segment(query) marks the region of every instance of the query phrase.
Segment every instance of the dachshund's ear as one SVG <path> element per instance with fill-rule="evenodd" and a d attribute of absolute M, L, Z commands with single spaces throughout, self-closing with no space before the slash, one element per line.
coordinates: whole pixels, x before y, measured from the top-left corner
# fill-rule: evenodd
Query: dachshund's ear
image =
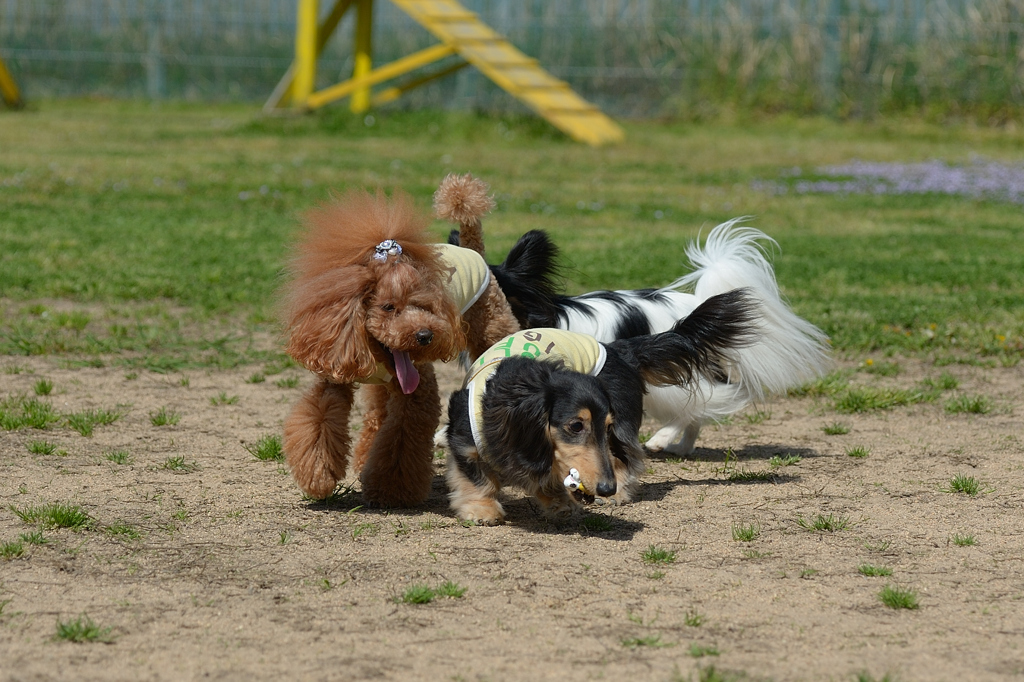
<path fill-rule="evenodd" d="M 556 364 L 514 356 L 502 362 L 493 377 L 488 381 L 483 406 L 483 434 L 490 457 L 499 468 L 509 472 L 525 472 L 532 477 L 542 476 L 550 472 L 554 459 L 554 448 L 549 435 L 550 411 L 550 377 Z"/>
<path fill-rule="evenodd" d="M 294 286 L 289 295 L 287 317 L 289 339 L 286 352 L 310 370 L 339 383 L 350 383 L 373 374 L 376 364 L 365 329 L 367 301 L 372 280 L 364 267 L 356 266 L 333 271 L 307 282 Z"/>

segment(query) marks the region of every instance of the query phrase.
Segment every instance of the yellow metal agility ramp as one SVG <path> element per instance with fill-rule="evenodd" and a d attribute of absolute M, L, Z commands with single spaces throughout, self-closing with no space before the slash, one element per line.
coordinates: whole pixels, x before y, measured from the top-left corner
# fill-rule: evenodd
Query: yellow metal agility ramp
<path fill-rule="evenodd" d="M 24 104 L 16 82 L 8 70 L 1 57 L 0 60 L 0 96 L 7 105 L 12 108 L 21 108 Z"/>
<path fill-rule="evenodd" d="M 294 110 L 312 110 L 349 96 L 352 112 L 360 113 L 374 106 L 395 100 L 408 90 L 450 74 L 471 64 L 494 82 L 572 138 L 593 145 L 622 141 L 623 130 L 595 106 L 581 98 L 564 82 L 553 76 L 455 0 L 390 0 L 438 39 L 441 43 L 373 69 L 371 56 L 373 0 L 335 0 L 331 10 L 318 26 L 319 0 L 298 0 L 295 61 L 272 93 L 263 109 L 273 111 L 289 107 Z M 348 10 L 354 6 L 356 11 L 353 74 L 349 80 L 315 91 L 316 62 L 326 43 Z M 462 58 L 454 65 L 373 93 L 372 87 L 454 55 Z"/>

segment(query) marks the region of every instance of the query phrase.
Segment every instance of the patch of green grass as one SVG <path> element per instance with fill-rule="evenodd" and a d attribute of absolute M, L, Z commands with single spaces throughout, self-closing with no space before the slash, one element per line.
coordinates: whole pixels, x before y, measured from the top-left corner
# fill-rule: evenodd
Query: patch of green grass
<path fill-rule="evenodd" d="M 957 493 L 964 494 L 970 496 L 976 496 L 980 491 L 980 485 L 975 477 L 957 473 L 949 482 L 948 487 L 943 489 L 944 492 Z"/>
<path fill-rule="evenodd" d="M 896 678 L 892 675 L 888 673 L 882 677 L 877 679 L 867 672 L 861 672 L 857 674 L 856 682 L 897 682 Z"/>
<path fill-rule="evenodd" d="M 729 473 L 728 480 L 732 482 L 772 482 L 779 476 L 776 472 L 770 469 L 766 470 L 754 471 L 742 469 L 744 470 L 735 470 Z"/>
<path fill-rule="evenodd" d="M 600 515 L 588 515 L 582 519 L 581 526 L 585 529 L 591 532 L 605 532 L 610 531 L 614 528 L 614 524 L 610 518 Z"/>
<path fill-rule="evenodd" d="M 266 378 L 264 374 L 257 372 L 247 377 L 245 381 L 250 384 L 257 384 L 264 383 Z"/>
<path fill-rule="evenodd" d="M 210 398 L 210 403 L 215 406 L 237 404 L 240 398 L 236 395 L 230 397 L 226 392 L 222 391 L 216 396 Z"/>
<path fill-rule="evenodd" d="M 365 536 L 370 537 L 377 535 L 379 531 L 379 526 L 374 523 L 370 523 L 366 522 L 355 525 L 352 529 L 351 533 L 353 540 L 365 535 Z"/>
<path fill-rule="evenodd" d="M 28 451 L 32 454 L 43 455 L 68 454 L 62 450 L 60 450 L 56 444 L 45 441 L 31 441 L 27 446 Z"/>
<path fill-rule="evenodd" d="M 660 635 L 655 634 L 646 636 L 622 639 L 622 646 L 629 648 L 639 648 L 643 647 L 652 648 L 662 648 L 674 646 L 675 643 L 663 642 Z"/>
<path fill-rule="evenodd" d="M 745 417 L 748 423 L 753 424 L 762 424 L 771 418 L 771 409 L 765 409 L 755 408 L 753 412 L 745 414 Z"/>
<path fill-rule="evenodd" d="M 142 533 L 135 527 L 125 522 L 118 522 L 104 527 L 104 532 L 111 537 L 127 539 L 128 540 L 135 540 L 142 537 Z"/>
<path fill-rule="evenodd" d="M 964 534 L 956 533 L 949 538 L 953 544 L 960 547 L 973 546 L 977 544 L 976 540 L 973 534 Z"/>
<path fill-rule="evenodd" d="M 183 455 L 171 456 L 160 465 L 160 468 L 178 473 L 191 473 L 195 471 L 199 468 L 196 462 L 188 463 Z"/>
<path fill-rule="evenodd" d="M 172 410 L 162 406 L 159 410 L 150 413 L 150 420 L 153 426 L 161 427 L 160 426 L 176 425 L 180 420 L 180 415 Z"/>
<path fill-rule="evenodd" d="M 446 581 L 436 588 L 435 591 L 436 596 L 451 598 L 462 598 L 467 590 L 467 588 L 463 587 L 452 581 Z"/>
<path fill-rule="evenodd" d="M 127 450 L 117 450 L 108 452 L 104 455 L 107 460 L 120 465 L 126 465 L 131 463 L 133 458 Z"/>
<path fill-rule="evenodd" d="M 858 567 L 858 572 L 863 575 L 868 577 L 891 576 L 892 574 L 892 569 L 887 567 L 870 565 L 871 564 L 863 564 Z"/>
<path fill-rule="evenodd" d="M 991 401 L 987 396 L 981 395 L 973 396 L 961 395 L 946 402 L 945 407 L 946 412 L 953 414 L 967 413 L 970 414 L 988 414 L 992 409 L 992 405 Z"/>
<path fill-rule="evenodd" d="M 800 456 L 786 453 L 785 455 L 775 455 L 770 458 L 768 463 L 771 467 L 778 468 L 796 465 L 803 459 Z"/>
<path fill-rule="evenodd" d="M 732 524 L 732 540 L 742 542 L 751 542 L 759 537 L 761 530 L 760 525 L 756 523 L 752 523 L 747 525 L 739 524 Z"/>
<path fill-rule="evenodd" d="M 66 415 L 67 424 L 82 435 L 87 437 L 92 435 L 95 427 L 99 425 L 109 425 L 114 423 L 125 414 L 126 408 L 120 406 L 117 410 L 95 409 L 90 409 Z"/>
<path fill-rule="evenodd" d="M 833 422 L 821 428 L 826 435 L 844 435 L 850 433 L 850 427 L 847 425 L 840 422 Z"/>
<path fill-rule="evenodd" d="M 298 387 L 300 383 L 300 378 L 295 376 L 275 380 L 275 385 L 280 388 L 293 389 Z"/>
<path fill-rule="evenodd" d="M 850 377 L 850 372 L 846 370 L 835 370 L 825 376 L 789 391 L 789 394 L 795 396 L 826 397 L 830 397 L 839 393 L 849 385 Z"/>
<path fill-rule="evenodd" d="M 641 557 L 644 562 L 648 564 L 654 564 L 667 565 L 675 562 L 677 553 L 673 550 L 668 550 L 656 546 L 652 544 L 647 549 L 642 552 Z"/>
<path fill-rule="evenodd" d="M 61 421 L 61 417 L 50 404 L 33 398 L 27 398 L 23 396 L 14 396 L 0 400 L 0 428 L 10 431 L 25 428 L 44 430 Z"/>
<path fill-rule="evenodd" d="M 881 602 L 887 606 L 894 609 L 915 609 L 919 608 L 919 604 L 917 592 L 911 589 L 898 587 L 899 586 L 885 585 L 878 595 Z"/>
<path fill-rule="evenodd" d="M 401 602 L 407 604 L 426 604 L 432 602 L 436 596 L 435 591 L 427 585 L 421 584 L 412 586 L 404 591 L 400 599 Z"/>
<path fill-rule="evenodd" d="M 944 372 L 937 378 L 927 378 L 922 381 L 922 385 L 930 389 L 944 391 L 955 389 L 959 386 L 959 380 L 948 372 Z"/>
<path fill-rule="evenodd" d="M 688 611 L 684 617 L 684 623 L 690 627 L 700 627 L 706 620 L 705 616 L 694 611 Z"/>
<path fill-rule="evenodd" d="M 24 555 L 24 546 L 23 542 L 19 540 L 8 541 L 0 545 L 0 558 L 7 560 L 18 558 Z"/>
<path fill-rule="evenodd" d="M 52 382 L 44 378 L 36 382 L 34 386 L 34 391 L 37 396 L 47 396 L 52 393 L 54 386 Z"/>
<path fill-rule="evenodd" d="M 870 454 L 870 449 L 863 446 L 854 446 L 846 450 L 846 456 L 857 459 L 862 459 L 867 458 Z"/>
<path fill-rule="evenodd" d="M 56 630 L 55 639 L 76 643 L 97 642 L 107 643 L 112 641 L 112 628 L 103 628 L 94 623 L 88 616 L 83 615 L 72 621 L 58 621 Z"/>
<path fill-rule="evenodd" d="M 691 657 L 698 658 L 709 656 L 719 656 L 720 654 L 719 650 L 714 645 L 700 645 L 696 643 L 692 643 L 689 648 L 688 653 Z"/>
<path fill-rule="evenodd" d="M 836 532 L 848 529 L 852 525 L 850 519 L 846 515 L 829 513 L 827 516 L 819 513 L 814 518 L 809 521 L 799 516 L 796 523 L 802 528 L 809 530 L 832 532 Z"/>
<path fill-rule="evenodd" d="M 281 436 L 276 434 L 269 434 L 259 438 L 254 444 L 244 446 L 247 451 L 257 459 L 263 461 L 270 461 L 281 462 L 285 460 Z"/>
<path fill-rule="evenodd" d="M 845 413 L 858 413 L 876 410 L 885 410 L 900 406 L 907 406 L 935 399 L 932 394 L 916 390 L 884 388 L 869 386 L 856 386 L 849 388 L 836 396 L 833 405 L 837 411 Z"/>
<path fill-rule="evenodd" d="M 31 545 L 39 546 L 40 545 L 48 544 L 48 540 L 43 535 L 42 531 L 33 531 L 28 533 L 23 533 L 19 535 L 19 540 Z"/>
<path fill-rule="evenodd" d="M 25 523 L 37 523 L 49 528 L 65 528 L 75 530 L 85 529 L 91 526 L 92 520 L 90 516 L 78 506 L 61 503 L 52 503 L 43 505 L 26 507 L 21 509 L 11 506 L 11 510 Z"/>

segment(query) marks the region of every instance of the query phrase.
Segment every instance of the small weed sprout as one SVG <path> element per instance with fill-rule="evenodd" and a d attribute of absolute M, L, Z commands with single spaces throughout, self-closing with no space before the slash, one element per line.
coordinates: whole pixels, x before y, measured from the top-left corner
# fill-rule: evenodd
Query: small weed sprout
<path fill-rule="evenodd" d="M 178 424 L 181 415 L 165 407 L 161 407 L 158 411 L 150 413 L 150 420 L 153 426 L 172 426 Z"/>
<path fill-rule="evenodd" d="M 857 459 L 862 459 L 867 458 L 870 454 L 870 449 L 863 446 L 856 446 L 847 449 L 845 454 L 849 457 Z"/>
<path fill-rule="evenodd" d="M 0 558 L 7 561 L 23 556 L 24 552 L 24 545 L 22 541 L 18 540 L 16 541 L 9 541 L 0 545 Z"/>
<path fill-rule="evenodd" d="M 104 455 L 107 460 L 120 465 L 126 465 L 132 463 L 132 455 L 126 450 L 118 450 L 109 452 Z"/>
<path fill-rule="evenodd" d="M 745 542 L 752 542 L 760 535 L 761 529 L 758 523 L 752 523 L 748 525 L 742 525 L 732 524 L 732 537 L 734 541 Z"/>
<path fill-rule="evenodd" d="M 198 468 L 198 464 L 194 462 L 190 463 L 186 462 L 184 456 L 173 456 L 168 458 L 165 462 L 160 465 L 160 468 L 178 473 L 190 473 L 196 471 Z"/>
<path fill-rule="evenodd" d="M 894 609 L 909 609 L 911 610 L 919 608 L 918 596 L 916 591 L 908 588 L 901 588 L 897 586 L 885 585 L 878 595 L 881 602 L 887 606 Z"/>
<path fill-rule="evenodd" d="M 833 422 L 822 427 L 822 431 L 827 435 L 844 435 L 850 433 L 850 427 L 844 423 L 838 422 Z"/>
<path fill-rule="evenodd" d="M 769 465 L 774 468 L 778 468 L 782 467 L 791 466 L 799 463 L 802 459 L 799 455 L 787 454 L 783 455 L 774 455 L 769 460 Z"/>
<path fill-rule="evenodd" d="M 261 373 L 257 372 L 249 376 L 245 381 L 250 384 L 257 384 L 265 382 L 265 375 Z"/>
<path fill-rule="evenodd" d="M 142 533 L 131 525 L 123 522 L 117 522 L 104 528 L 104 532 L 108 535 L 115 538 L 122 538 L 128 540 L 136 540 L 142 537 Z"/>
<path fill-rule="evenodd" d="M 963 474 L 956 474 L 949 482 L 948 488 L 941 489 L 945 492 L 959 493 L 971 496 L 976 496 L 980 490 L 979 482 L 972 476 L 967 476 Z"/>
<path fill-rule="evenodd" d="M 447 581 L 436 588 L 435 592 L 436 596 L 451 598 L 462 598 L 468 588 L 463 587 L 452 581 Z"/>
<path fill-rule="evenodd" d="M 667 565 L 675 562 L 676 558 L 676 552 L 672 550 L 667 550 L 651 544 L 641 555 L 642 559 L 645 563 Z"/>
<path fill-rule="evenodd" d="M 974 535 L 956 533 L 950 537 L 952 544 L 960 547 L 973 546 L 977 544 Z"/>
<path fill-rule="evenodd" d="M 59 451 L 57 445 L 46 441 L 31 441 L 27 447 L 29 452 L 33 454 L 42 455 L 67 454 L 62 451 Z"/>
<path fill-rule="evenodd" d="M 283 451 L 282 441 L 280 436 L 276 434 L 263 435 L 255 444 L 244 446 L 247 451 L 260 461 L 274 461 L 279 462 L 284 461 L 285 457 Z"/>
<path fill-rule="evenodd" d="M 89 437 L 93 435 L 94 428 L 98 425 L 108 425 L 112 424 L 122 417 L 125 413 L 122 407 L 116 410 L 92 409 L 66 415 L 66 419 L 69 426 L 84 436 Z"/>
<path fill-rule="evenodd" d="M 54 386 L 52 382 L 46 379 L 41 379 L 34 384 L 34 393 L 39 396 L 47 396 L 52 393 Z"/>
<path fill-rule="evenodd" d="M 11 510 L 25 523 L 37 523 L 48 528 L 65 528 L 73 530 L 85 529 L 91 526 L 92 520 L 90 516 L 78 506 L 61 503 L 52 503 L 47 505 L 27 507 L 23 509 L 18 509 L 12 506 Z"/>
<path fill-rule="evenodd" d="M 276 386 L 280 388 L 291 389 L 298 388 L 300 381 L 299 377 L 292 376 L 294 377 L 290 377 L 279 379 L 274 382 Z"/>
<path fill-rule="evenodd" d="M 585 529 L 591 532 L 606 532 L 612 530 L 614 526 L 613 522 L 607 517 L 599 515 L 591 515 L 582 519 L 581 526 Z"/>
<path fill-rule="evenodd" d="M 407 589 L 400 598 L 401 602 L 407 604 L 426 604 L 431 602 L 436 597 L 434 590 L 428 586 L 420 584 L 421 585 L 415 585 Z"/>
<path fill-rule="evenodd" d="M 772 414 L 770 409 L 762 410 L 759 408 L 755 408 L 753 412 L 745 415 L 747 422 L 751 424 L 761 424 L 769 420 Z"/>
<path fill-rule="evenodd" d="M 629 638 L 622 640 L 622 646 L 629 648 L 649 647 L 654 648 L 662 648 L 674 646 L 674 643 L 663 642 L 660 635 L 650 635 L 643 637 Z"/>
<path fill-rule="evenodd" d="M 992 404 L 989 398 L 983 395 L 971 396 L 961 395 L 949 401 L 945 404 L 945 410 L 952 414 L 968 413 L 969 414 L 988 414 L 992 409 Z"/>
<path fill-rule="evenodd" d="M 62 622 L 58 621 L 55 638 L 73 643 L 96 642 L 102 642 L 106 643 L 112 641 L 111 632 L 112 628 L 102 628 L 95 624 L 88 616 L 83 615 L 72 621 Z"/>
<path fill-rule="evenodd" d="M 694 611 L 688 611 L 684 617 L 684 623 L 690 627 L 700 627 L 706 620 L 705 616 Z"/>
<path fill-rule="evenodd" d="M 43 535 L 41 531 L 35 531 L 28 533 L 23 533 L 19 535 L 19 540 L 31 545 L 41 545 L 48 544 L 48 540 Z"/>
<path fill-rule="evenodd" d="M 770 469 L 758 471 L 752 471 L 743 469 L 734 471 L 729 474 L 728 479 L 731 482 L 769 482 L 773 481 L 777 478 L 777 474 Z"/>
<path fill-rule="evenodd" d="M 959 380 L 948 372 L 943 372 L 937 379 L 927 378 L 921 382 L 927 388 L 943 391 L 955 389 L 959 386 Z"/>
<path fill-rule="evenodd" d="M 797 524 L 802 528 L 809 530 L 832 532 L 837 532 L 849 528 L 851 524 L 849 517 L 841 514 L 836 515 L 831 512 L 826 516 L 819 513 L 810 522 L 798 516 Z"/>
<path fill-rule="evenodd" d="M 222 390 L 218 395 L 210 398 L 210 402 L 213 406 L 237 404 L 240 398 L 236 395 L 230 396 Z"/>
<path fill-rule="evenodd" d="M 694 643 L 690 645 L 688 653 L 691 657 L 698 658 L 709 656 L 719 656 L 720 653 L 716 646 L 705 646 Z"/>
<path fill-rule="evenodd" d="M 892 569 L 886 567 L 863 564 L 858 567 L 858 572 L 863 575 L 869 577 L 892 576 Z"/>

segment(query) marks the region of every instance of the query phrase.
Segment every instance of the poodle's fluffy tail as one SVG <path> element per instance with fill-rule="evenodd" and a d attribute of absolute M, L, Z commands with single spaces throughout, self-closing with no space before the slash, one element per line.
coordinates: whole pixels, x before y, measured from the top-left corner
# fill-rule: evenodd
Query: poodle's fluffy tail
<path fill-rule="evenodd" d="M 494 199 L 488 195 L 489 186 L 484 182 L 468 173 L 464 175 L 450 174 L 444 178 L 434 195 L 433 206 L 435 214 L 438 218 L 450 221 L 459 225 L 459 245 L 474 250 L 482 256 L 485 256 L 481 218 L 494 208 Z"/>
<path fill-rule="evenodd" d="M 824 333 L 812 324 L 796 315 L 783 300 L 771 265 L 766 256 L 766 244 L 777 246 L 776 242 L 759 230 L 741 225 L 743 218 L 738 218 L 714 227 L 702 248 L 694 242 L 685 251 L 695 269 L 665 289 L 691 288 L 701 302 L 719 294 L 741 288 L 746 289 L 757 304 L 759 314 L 757 342 L 733 352 L 734 364 L 731 369 L 739 375 L 738 382 L 751 401 L 760 401 L 767 395 L 778 394 L 821 376 L 831 365 L 828 339 Z M 738 377 L 732 375 L 731 381 L 736 382 Z"/>

